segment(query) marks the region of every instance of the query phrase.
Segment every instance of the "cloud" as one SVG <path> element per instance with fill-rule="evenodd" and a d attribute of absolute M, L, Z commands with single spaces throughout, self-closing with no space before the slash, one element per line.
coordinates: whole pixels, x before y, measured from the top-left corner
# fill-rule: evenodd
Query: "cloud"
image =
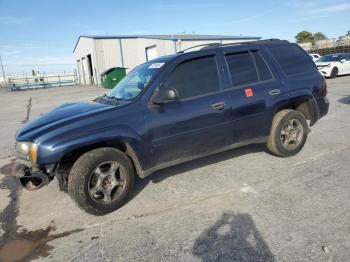
<path fill-rule="evenodd" d="M 156 6 L 170 9 L 179 9 L 183 10 L 194 9 L 202 9 L 215 8 L 224 6 L 224 4 L 223 3 L 207 2 L 202 1 L 198 2 L 190 1 L 178 1 L 175 3 L 173 2 L 160 0 L 158 5 Z"/>
<path fill-rule="evenodd" d="M 233 23 L 238 23 L 250 21 L 256 20 L 256 19 L 264 16 L 268 14 L 269 14 L 275 10 L 273 9 L 268 9 L 259 13 L 239 19 L 234 20 Z"/>
<path fill-rule="evenodd" d="M 238 18 L 236 18 L 230 22 L 218 23 L 202 24 L 202 26 L 221 26 L 225 25 L 228 26 L 241 23 L 258 20 L 258 19 L 267 15 L 271 13 L 276 9 L 272 8 L 270 9 L 264 10 L 260 12 L 258 12 L 249 16 L 242 17 Z"/>
<path fill-rule="evenodd" d="M 303 9 L 312 8 L 320 5 L 320 1 L 316 1 L 310 0 L 312 1 L 302 0 L 293 0 L 285 2 L 285 6 L 286 5 L 289 7 L 295 8 L 299 8 Z"/>
<path fill-rule="evenodd" d="M 0 24 L 11 25 L 21 25 L 33 20 L 33 18 L 29 17 L 17 17 L 9 15 L 4 15 L 6 16 L 0 16 Z"/>
<path fill-rule="evenodd" d="M 350 10 L 350 3 L 347 3 L 343 1 L 331 0 L 323 0 L 317 1 L 309 0 L 292 0 L 285 3 L 286 6 L 292 8 L 300 10 L 302 13 L 307 14 L 314 14 L 316 19 L 318 15 L 324 14 L 332 14 L 336 13 Z M 307 20 L 309 19 L 304 19 Z"/>
<path fill-rule="evenodd" d="M 122 35 L 139 35 L 146 34 L 149 32 L 145 30 L 136 30 L 138 31 L 134 31 L 126 32 L 122 33 Z"/>
<path fill-rule="evenodd" d="M 350 10 L 350 3 L 338 3 L 340 4 L 336 4 L 330 5 L 326 7 L 312 8 L 314 9 L 309 10 L 309 13 L 315 14 L 326 13 L 336 13 Z"/>
<path fill-rule="evenodd" d="M 7 56 L 11 56 L 16 55 L 21 53 L 21 51 L 19 50 L 12 50 L 10 51 L 2 51 L 1 54 Z"/>
<path fill-rule="evenodd" d="M 73 58 L 69 56 L 53 56 L 45 55 L 43 56 L 24 56 L 18 57 L 14 56 L 10 58 L 8 57 L 4 60 L 4 64 L 7 66 L 29 66 L 50 65 L 73 65 Z"/>

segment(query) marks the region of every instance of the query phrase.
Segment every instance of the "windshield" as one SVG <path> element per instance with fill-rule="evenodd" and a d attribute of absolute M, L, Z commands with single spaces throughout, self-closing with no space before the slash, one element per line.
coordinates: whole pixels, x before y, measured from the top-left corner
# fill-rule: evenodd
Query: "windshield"
<path fill-rule="evenodd" d="M 315 62 L 334 62 L 339 61 L 342 55 L 338 54 L 336 55 L 327 55 L 320 58 Z"/>
<path fill-rule="evenodd" d="M 155 74 L 157 73 L 164 64 L 165 63 L 159 63 L 151 62 L 140 65 L 134 69 L 121 80 L 107 95 L 107 97 L 115 98 L 119 100 L 131 101 L 138 96 L 147 85 Z"/>

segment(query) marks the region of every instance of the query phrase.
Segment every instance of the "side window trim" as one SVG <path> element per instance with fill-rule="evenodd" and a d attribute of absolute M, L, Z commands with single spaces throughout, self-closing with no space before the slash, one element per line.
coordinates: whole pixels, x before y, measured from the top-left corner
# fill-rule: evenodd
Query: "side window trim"
<path fill-rule="evenodd" d="M 260 75 L 260 71 L 258 69 L 255 58 L 253 52 L 249 51 L 249 53 L 253 61 L 254 65 L 258 80 L 257 82 L 260 83 L 261 81 Z"/>
<path fill-rule="evenodd" d="M 213 92 L 202 94 L 195 96 L 184 98 L 179 97 L 178 101 L 187 101 L 200 98 L 219 93 L 220 93 L 226 90 L 223 89 L 223 76 L 221 72 L 220 65 L 220 61 L 218 61 L 218 55 L 216 51 L 215 53 L 205 54 L 197 56 L 186 58 L 176 63 L 169 71 L 161 81 L 158 88 L 155 90 L 153 95 L 160 89 L 161 89 L 164 84 L 179 65 L 188 62 L 192 60 L 200 59 L 210 57 L 214 57 L 216 64 L 216 68 L 218 76 L 219 82 L 219 90 Z"/>
<path fill-rule="evenodd" d="M 272 77 L 272 78 L 267 80 L 261 81 L 260 78 L 260 71 L 257 66 L 256 63 L 254 55 L 252 55 L 256 69 L 258 73 L 259 82 L 267 82 L 271 81 L 276 80 L 276 79 L 271 69 L 269 64 L 267 62 L 265 58 L 258 49 L 257 52 L 256 50 L 258 56 L 260 56 L 260 58 L 261 58 L 268 69 Z"/>

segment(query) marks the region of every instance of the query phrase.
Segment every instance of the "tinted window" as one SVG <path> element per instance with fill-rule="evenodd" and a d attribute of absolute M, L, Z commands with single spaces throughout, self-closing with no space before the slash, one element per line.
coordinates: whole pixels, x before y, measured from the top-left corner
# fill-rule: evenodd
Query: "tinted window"
<path fill-rule="evenodd" d="M 269 68 L 262 57 L 260 53 L 256 51 L 257 52 L 253 52 L 253 54 L 258 72 L 260 81 L 265 81 L 273 79 L 271 72 Z"/>
<path fill-rule="evenodd" d="M 284 73 L 288 76 L 299 74 L 316 70 L 313 62 L 311 59 L 301 48 L 294 44 L 278 45 L 268 46 L 271 52 L 277 61 L 281 66 Z"/>
<path fill-rule="evenodd" d="M 214 56 L 210 57 L 206 57 L 187 61 L 177 66 L 165 82 L 162 88 L 173 88 L 177 90 L 178 94 L 181 99 L 197 96 L 214 92 L 220 90 L 220 83 L 217 69 L 217 65 L 216 60 Z"/>
<path fill-rule="evenodd" d="M 253 83 L 258 82 L 258 77 L 253 59 L 250 53 L 246 52 L 242 52 L 244 53 L 238 53 L 225 55 L 228 67 L 230 72 L 232 84 L 234 86 L 238 86 L 245 85 Z"/>

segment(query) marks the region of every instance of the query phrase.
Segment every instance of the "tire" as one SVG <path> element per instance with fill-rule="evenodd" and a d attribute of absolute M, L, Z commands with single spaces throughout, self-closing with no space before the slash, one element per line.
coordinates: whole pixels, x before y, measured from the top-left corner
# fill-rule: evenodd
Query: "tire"
<path fill-rule="evenodd" d="M 330 77 L 331 79 L 332 77 L 332 79 L 337 77 L 338 76 L 338 72 L 339 72 L 337 67 L 334 67 L 331 72 Z"/>
<path fill-rule="evenodd" d="M 133 188 L 135 178 L 133 166 L 129 158 L 119 150 L 112 148 L 99 148 L 90 151 L 80 156 L 71 169 L 68 181 L 68 192 L 78 207 L 90 214 L 97 215 L 104 215 L 113 211 L 124 205 Z"/>
<path fill-rule="evenodd" d="M 273 154 L 277 156 L 284 157 L 289 157 L 294 155 L 298 153 L 303 147 L 306 141 L 307 137 L 308 129 L 308 125 L 306 120 L 303 114 L 298 111 L 287 109 L 279 112 L 274 116 L 269 138 L 267 145 L 268 150 Z"/>

